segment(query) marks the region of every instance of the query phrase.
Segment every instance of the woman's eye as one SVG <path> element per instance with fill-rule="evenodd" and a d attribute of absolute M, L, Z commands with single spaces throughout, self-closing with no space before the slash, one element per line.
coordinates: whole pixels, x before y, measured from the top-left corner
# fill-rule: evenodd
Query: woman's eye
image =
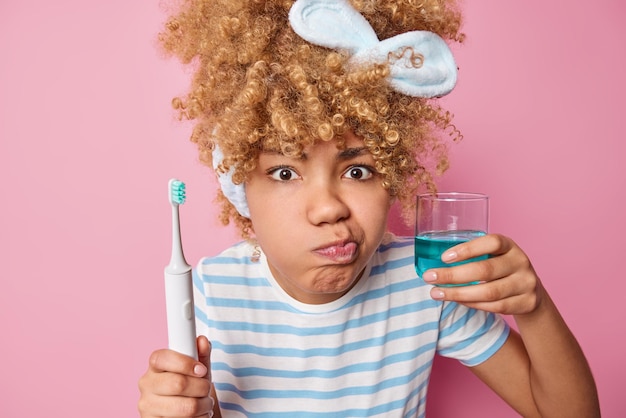
<path fill-rule="evenodd" d="M 272 179 L 280 181 L 286 181 L 293 180 L 299 178 L 298 174 L 292 169 L 288 168 L 281 167 L 279 168 L 273 169 L 268 172 Z"/>
<path fill-rule="evenodd" d="M 372 177 L 374 173 L 373 169 L 363 166 L 352 166 L 346 171 L 344 175 L 348 178 L 358 180 L 364 180 L 368 179 Z"/>

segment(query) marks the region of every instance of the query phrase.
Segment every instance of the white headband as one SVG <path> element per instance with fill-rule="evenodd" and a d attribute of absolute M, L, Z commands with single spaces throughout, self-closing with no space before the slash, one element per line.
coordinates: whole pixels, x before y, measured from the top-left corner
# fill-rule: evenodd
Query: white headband
<path fill-rule="evenodd" d="M 321 46 L 350 52 L 352 63 L 381 62 L 390 62 L 390 84 L 392 88 L 399 92 L 410 96 L 428 98 L 446 95 L 454 88 L 457 80 L 457 68 L 453 55 L 444 40 L 434 33 L 427 31 L 411 31 L 380 41 L 367 20 L 346 0 L 297 0 L 289 12 L 289 21 L 294 31 L 306 41 Z M 412 59 L 417 53 L 423 57 L 422 65 L 416 66 Z M 389 61 L 390 56 L 398 59 Z"/>
<path fill-rule="evenodd" d="M 355 64 L 373 62 L 390 63 L 390 86 L 398 92 L 415 97 L 431 98 L 446 95 L 454 88 L 457 80 L 457 68 L 452 53 L 443 39 L 434 33 L 427 31 L 411 31 L 380 41 L 367 20 L 346 0 L 297 0 L 289 11 L 289 21 L 293 30 L 305 40 L 313 44 L 329 48 L 348 51 L 351 55 L 350 61 Z M 218 179 L 223 193 L 243 217 L 250 218 L 246 197 L 244 184 L 233 184 L 232 179 L 234 166 L 226 173 L 218 173 Z M 213 153 L 213 167 L 216 171 L 223 158 L 222 150 L 216 144 Z M 416 66 L 412 59 L 417 54 L 421 55 L 420 65 Z M 390 61 L 390 56 L 397 58 Z"/>
<path fill-rule="evenodd" d="M 225 173 L 219 173 L 218 168 L 224 158 L 223 153 L 217 144 L 215 143 L 212 153 L 213 161 L 213 168 L 217 174 L 222 192 L 240 214 L 246 218 L 250 218 L 250 215 L 245 192 L 245 188 L 244 184 L 237 184 L 233 183 L 232 178 L 234 171 L 234 167 L 230 167 L 229 171 Z"/>

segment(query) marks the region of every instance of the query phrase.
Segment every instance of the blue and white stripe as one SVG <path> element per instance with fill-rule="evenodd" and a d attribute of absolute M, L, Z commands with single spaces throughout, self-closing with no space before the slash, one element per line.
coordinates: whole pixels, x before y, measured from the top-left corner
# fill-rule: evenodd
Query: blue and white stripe
<path fill-rule="evenodd" d="M 326 305 L 305 305 L 290 298 L 278 286 L 272 277 L 264 257 L 258 262 L 252 261 L 253 248 L 247 243 L 238 244 L 217 257 L 203 259 L 194 273 L 198 332 L 204 334 L 212 341 L 212 372 L 223 415 L 229 417 L 424 417 L 427 385 L 435 352 L 456 358 L 468 365 L 479 364 L 493 354 L 504 342 L 509 331 L 502 318 L 455 304 L 433 301 L 429 295 L 430 286 L 418 279 L 413 266 L 413 241 L 405 238 L 379 247 L 358 285 L 339 300 Z"/>

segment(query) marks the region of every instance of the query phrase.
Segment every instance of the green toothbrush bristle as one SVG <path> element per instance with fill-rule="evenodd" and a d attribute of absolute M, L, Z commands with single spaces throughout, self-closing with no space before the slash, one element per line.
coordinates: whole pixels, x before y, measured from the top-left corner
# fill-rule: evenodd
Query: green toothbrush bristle
<path fill-rule="evenodd" d="M 179 204 L 184 204 L 186 198 L 185 183 L 177 180 L 172 182 L 171 187 L 171 198 L 174 203 Z"/>

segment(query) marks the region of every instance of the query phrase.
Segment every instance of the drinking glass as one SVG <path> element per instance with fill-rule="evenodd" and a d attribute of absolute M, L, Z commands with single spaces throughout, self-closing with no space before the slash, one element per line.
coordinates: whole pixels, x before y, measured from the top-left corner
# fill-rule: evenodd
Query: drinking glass
<path fill-rule="evenodd" d="M 415 236 L 415 267 L 420 278 L 426 270 L 433 268 L 448 267 L 479 260 L 486 259 L 486 255 L 454 263 L 444 263 L 441 259 L 442 253 L 456 245 L 487 234 L 489 213 L 489 200 L 487 195 L 479 193 L 451 192 L 423 194 L 417 196 Z M 466 284 L 475 284 L 478 282 L 471 282 Z"/>

